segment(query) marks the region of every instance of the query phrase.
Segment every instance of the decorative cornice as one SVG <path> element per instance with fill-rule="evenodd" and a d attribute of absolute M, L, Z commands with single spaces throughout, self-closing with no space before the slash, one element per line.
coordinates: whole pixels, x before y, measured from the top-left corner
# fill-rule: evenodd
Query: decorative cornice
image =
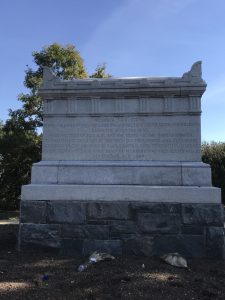
<path fill-rule="evenodd" d="M 102 95 L 113 94 L 120 96 L 127 95 L 136 95 L 142 93 L 143 95 L 160 96 L 166 93 L 166 94 L 174 96 L 185 96 L 190 94 L 200 96 L 203 94 L 206 88 L 206 83 L 202 78 L 201 61 L 194 63 L 189 72 L 184 73 L 182 77 L 141 77 L 119 78 L 98 78 L 78 79 L 64 80 L 56 76 L 49 67 L 43 67 L 43 83 L 39 90 L 39 94 L 45 98 L 57 95 L 62 99 L 64 95 L 68 96 L 77 95 L 75 96 L 84 95 L 92 95 L 97 97 Z"/>

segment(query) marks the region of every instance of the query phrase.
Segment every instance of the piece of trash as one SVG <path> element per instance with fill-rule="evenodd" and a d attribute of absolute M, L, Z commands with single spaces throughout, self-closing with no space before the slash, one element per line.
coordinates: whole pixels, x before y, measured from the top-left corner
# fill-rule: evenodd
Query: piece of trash
<path fill-rule="evenodd" d="M 89 265 L 105 260 L 114 260 L 115 258 L 115 257 L 107 253 L 99 253 L 95 251 L 96 252 L 94 252 L 90 255 L 88 260 L 85 264 L 81 264 L 78 268 L 78 271 L 81 272 L 88 268 L 89 266 Z"/>
<path fill-rule="evenodd" d="M 71 281 L 70 283 L 72 284 L 76 281 Z"/>
<path fill-rule="evenodd" d="M 105 253 L 100 253 L 94 252 L 94 254 L 93 252 L 89 258 L 89 261 L 93 263 L 96 263 L 100 261 L 107 260 L 114 260 L 115 258 L 115 257 L 109 254 Z"/>
<path fill-rule="evenodd" d="M 45 274 L 44 276 L 43 274 L 42 281 L 46 281 L 49 280 L 49 275 Z"/>
<path fill-rule="evenodd" d="M 85 270 L 86 268 L 87 270 L 88 264 L 83 264 L 78 267 L 78 271 L 81 272 Z"/>
<path fill-rule="evenodd" d="M 142 269 L 145 269 L 145 264 L 142 264 Z"/>
<path fill-rule="evenodd" d="M 178 253 L 171 253 L 163 255 L 162 254 L 161 259 L 162 259 L 169 264 L 173 266 L 184 268 L 185 268 L 189 267 L 187 266 L 187 262 L 185 258 L 183 257 Z"/>

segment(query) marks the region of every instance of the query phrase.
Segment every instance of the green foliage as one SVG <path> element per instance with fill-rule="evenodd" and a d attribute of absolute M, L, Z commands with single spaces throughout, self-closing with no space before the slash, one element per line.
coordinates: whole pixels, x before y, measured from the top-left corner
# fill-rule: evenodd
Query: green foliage
<path fill-rule="evenodd" d="M 62 46 L 59 44 L 55 43 L 45 47 L 39 52 L 33 51 L 32 56 L 37 68 L 34 70 L 27 66 L 24 83 L 25 87 L 29 90 L 29 94 L 20 94 L 18 99 L 22 104 L 22 108 L 15 110 L 9 110 L 9 118 L 5 124 L 0 123 L 0 209 L 18 209 L 19 205 L 21 186 L 30 182 L 31 165 L 41 159 L 41 136 L 39 128 L 42 126 L 42 116 L 43 106 L 41 97 L 38 96 L 38 89 L 42 82 L 43 70 L 43 66 L 47 66 L 51 68 L 56 75 L 65 79 L 76 78 L 87 78 L 88 76 L 84 66 L 84 62 L 79 53 L 73 45 Z M 106 66 L 104 64 L 97 67 L 96 72 L 90 77 L 109 77 L 105 70 Z"/>
<path fill-rule="evenodd" d="M 211 165 L 212 171 L 212 182 L 214 186 L 221 188 L 222 194 L 222 201 L 225 205 L 225 143 L 220 143 L 213 142 L 209 143 L 203 143 L 202 146 L 202 158 L 203 162 L 204 162 Z"/>
<path fill-rule="evenodd" d="M 56 75 L 65 78 L 63 79 L 68 79 L 72 77 L 77 78 L 87 78 L 88 75 L 85 69 L 83 60 L 78 52 L 73 45 L 68 45 L 64 47 L 56 43 L 55 43 L 47 47 L 45 47 L 39 52 L 34 51 L 32 54 L 34 61 L 37 66 L 36 71 L 28 67 L 25 73 L 25 77 L 24 84 L 26 88 L 30 89 L 30 94 L 20 94 L 19 99 L 23 104 L 22 109 L 10 113 L 10 117 L 17 117 L 21 119 L 21 117 L 25 120 L 32 126 L 37 128 L 42 126 L 42 109 L 43 111 L 42 99 L 37 94 L 38 89 L 42 83 L 43 71 L 43 66 L 47 66 L 51 68 Z"/>
<path fill-rule="evenodd" d="M 31 167 L 32 163 L 40 159 L 41 147 L 41 136 L 36 134 L 33 130 L 28 130 L 24 131 L 19 128 L 14 128 L 5 126 L 3 129 L 3 134 L 0 139 L 1 158 L 0 161 L 0 210 L 11 210 L 18 209 L 19 204 L 21 185 L 29 183 L 30 179 L 30 175 Z"/>
<path fill-rule="evenodd" d="M 112 76 L 110 74 L 106 73 L 106 64 L 104 63 L 99 65 L 98 65 L 96 69 L 95 68 L 95 72 L 89 77 L 92 78 L 111 78 Z"/>

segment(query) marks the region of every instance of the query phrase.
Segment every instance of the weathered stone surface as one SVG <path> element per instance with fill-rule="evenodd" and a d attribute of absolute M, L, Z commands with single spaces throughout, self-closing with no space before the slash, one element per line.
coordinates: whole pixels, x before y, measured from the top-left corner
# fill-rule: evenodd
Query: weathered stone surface
<path fill-rule="evenodd" d="M 209 258 L 213 258 L 222 259 L 224 258 L 224 234 L 224 228 L 220 227 L 208 227 L 206 231 L 206 247 L 207 255 Z"/>
<path fill-rule="evenodd" d="M 160 255 L 173 252 L 177 252 L 184 256 L 189 257 L 196 258 L 205 256 L 204 237 L 205 236 L 199 235 L 161 235 L 156 237 L 155 237 L 154 241 L 153 254 L 156 255 Z"/>
<path fill-rule="evenodd" d="M 187 163 L 182 165 L 182 185 L 193 186 L 211 186 L 211 169 L 209 166 L 205 165 L 202 166 L 202 167 L 191 165 Z"/>
<path fill-rule="evenodd" d="M 67 239 L 63 238 L 61 241 L 61 244 L 60 253 L 64 255 L 82 255 L 83 253 L 83 240 L 73 239 Z"/>
<path fill-rule="evenodd" d="M 94 184 L 92 185 L 101 184 L 114 184 L 112 185 L 121 184 L 128 185 L 132 184 L 135 185 L 163 185 L 167 186 L 171 185 L 174 186 L 181 185 L 181 166 L 172 166 L 168 165 L 164 166 L 130 166 L 94 166 L 75 166 L 77 165 L 69 165 L 59 166 L 58 179 L 58 184 Z"/>
<path fill-rule="evenodd" d="M 87 219 L 86 222 L 88 225 L 109 225 L 110 220 L 100 219 L 94 219 L 96 220 L 91 219 Z"/>
<path fill-rule="evenodd" d="M 122 202 L 112 203 L 100 202 L 96 203 L 89 203 L 88 206 L 88 218 L 91 219 L 128 219 L 129 217 L 129 202 Z"/>
<path fill-rule="evenodd" d="M 184 224 L 205 224 L 212 225 L 223 226 L 224 220 L 224 210 L 222 205 L 218 204 L 207 204 L 203 205 L 197 204 L 182 204 L 182 215 Z"/>
<path fill-rule="evenodd" d="M 27 247 L 31 249 L 35 249 L 39 247 L 46 248 L 46 249 L 51 248 L 57 248 L 57 250 L 60 246 L 61 239 L 60 238 L 60 230 L 59 225 L 36 224 L 21 224 L 20 227 L 20 239 L 19 241 L 20 247 Z"/>
<path fill-rule="evenodd" d="M 32 183 L 39 184 L 90 184 L 105 184 L 142 185 L 165 186 L 211 186 L 211 171 L 210 166 L 201 162 L 183 162 L 175 161 L 173 162 L 167 161 L 99 161 L 42 161 L 32 166 Z"/>
<path fill-rule="evenodd" d="M 124 113 L 123 118 L 111 115 L 107 116 L 83 116 L 79 115 L 74 118 L 69 117 L 69 113 L 56 117 L 45 117 L 45 128 L 43 136 L 43 160 L 108 160 L 112 161 L 117 160 L 143 160 L 185 161 L 200 161 L 200 119 L 199 115 L 192 115 L 187 112 L 183 115 L 175 114 L 171 117 L 163 113 L 161 115 L 141 116 L 128 116 Z M 87 101 L 82 102 L 88 105 Z"/>
<path fill-rule="evenodd" d="M 85 222 L 86 218 L 86 204 L 80 202 L 80 203 L 72 201 L 51 201 L 48 203 L 47 212 L 47 218 L 48 222 L 53 223 L 63 223 L 82 224 Z"/>
<path fill-rule="evenodd" d="M 21 201 L 20 214 L 20 221 L 23 223 L 46 223 L 46 212 L 47 202 L 45 201 Z"/>
<path fill-rule="evenodd" d="M 103 251 L 113 253 L 117 255 L 121 254 L 144 255 L 151 256 L 171 252 L 179 252 L 187 257 L 206 257 L 222 258 L 224 246 L 223 226 L 211 227 L 215 222 L 215 214 L 219 214 L 218 206 L 213 205 L 213 208 L 217 207 L 213 214 L 213 218 L 208 214 L 206 218 L 201 217 L 206 205 L 191 206 L 194 211 L 193 216 L 197 215 L 197 223 L 191 219 L 190 223 L 181 223 L 180 221 L 183 216 L 184 210 L 180 211 L 180 205 L 151 203 L 149 207 L 146 203 L 131 209 L 134 213 L 130 214 L 130 219 L 116 219 L 115 214 L 118 218 L 118 203 L 113 202 L 101 203 L 107 205 L 103 207 L 99 206 L 95 207 L 93 217 L 98 218 L 90 220 L 98 223 L 90 225 L 85 222 L 80 224 L 74 224 L 73 218 L 65 213 L 63 209 L 64 201 L 51 201 L 53 206 L 57 203 L 57 214 L 63 212 L 61 219 L 53 218 L 58 225 L 40 224 L 21 224 L 20 243 L 20 249 L 47 249 L 60 250 L 61 254 L 71 255 L 73 254 L 78 255 L 82 254 L 87 255 L 95 251 Z M 70 207 L 72 215 L 78 203 L 71 201 L 69 205 L 74 205 L 74 210 Z M 85 217 L 88 210 L 82 209 L 78 212 Z M 93 203 L 84 203 L 80 201 L 81 207 L 95 204 Z M 129 202 L 125 204 L 128 208 L 132 205 Z M 189 217 L 192 215 L 188 209 Z M 103 222 L 101 225 L 97 222 Z M 81 218 L 82 222 L 85 220 Z"/>
<path fill-rule="evenodd" d="M 126 239 L 123 240 L 123 253 L 127 255 L 150 256 L 149 257 L 155 254 L 153 253 L 154 245 L 154 237 L 150 237 L 152 236 L 144 237 L 139 236 L 135 237 L 134 237 Z"/>
<path fill-rule="evenodd" d="M 130 203 L 130 207 L 134 210 L 138 212 L 139 211 L 151 213 L 156 214 L 164 214 L 162 213 L 168 214 L 166 213 L 175 214 L 179 214 L 181 211 L 181 204 L 175 203 L 152 203 L 140 201 L 138 203 L 138 201 L 136 202 L 132 202 Z"/>
<path fill-rule="evenodd" d="M 94 252 L 95 251 L 100 252 L 104 252 L 116 255 L 121 255 L 122 253 L 122 241 L 120 240 L 85 240 L 84 243 L 83 253 L 84 255 L 88 255 Z"/>
<path fill-rule="evenodd" d="M 133 221 L 123 221 L 115 220 L 117 221 L 112 221 L 108 224 L 110 224 L 110 238 L 114 239 L 116 238 L 120 238 L 126 234 L 132 234 L 137 233 L 138 229 L 138 228 L 137 224 Z"/>
<path fill-rule="evenodd" d="M 67 238 L 88 239 L 104 239 L 108 240 L 109 238 L 109 226 L 103 225 L 85 225 L 63 224 L 61 227 L 61 233 L 63 237 Z"/>
<path fill-rule="evenodd" d="M 176 215 L 170 214 L 159 214 L 143 213 L 139 213 L 138 216 L 138 224 L 141 231 L 141 232 L 146 233 L 168 233 L 172 234 L 174 233 L 178 233 L 180 228 L 180 217 L 177 213 Z"/>
<path fill-rule="evenodd" d="M 120 185 L 46 185 L 31 185 L 23 186 L 22 191 L 22 196 L 23 200 L 68 200 L 101 202 L 114 201 L 118 202 L 127 201 L 161 202 L 178 203 L 221 203 L 221 198 L 220 189 L 213 187 L 173 186 L 154 186 Z"/>
<path fill-rule="evenodd" d="M 200 225 L 181 225 L 181 234 L 198 235 L 204 235 L 205 233 L 205 229 L 203 225 L 202 226 Z"/>
<path fill-rule="evenodd" d="M 53 75 L 49 69 L 44 68 L 44 77 L 43 84 L 39 91 L 44 100 L 44 124 L 45 128 L 43 136 L 43 160 L 129 160 L 200 161 L 200 118 L 201 106 L 200 99 L 207 86 L 201 77 L 200 72 L 198 76 L 191 76 L 197 64 L 201 69 L 201 62 L 197 62 L 182 78 L 144 78 L 96 79 L 63 81 Z"/>
<path fill-rule="evenodd" d="M 32 167 L 31 180 L 32 184 L 39 184 L 43 183 L 48 184 L 57 184 L 58 182 L 58 166 L 53 164 L 54 165 L 48 164 L 44 165 L 34 164 Z"/>

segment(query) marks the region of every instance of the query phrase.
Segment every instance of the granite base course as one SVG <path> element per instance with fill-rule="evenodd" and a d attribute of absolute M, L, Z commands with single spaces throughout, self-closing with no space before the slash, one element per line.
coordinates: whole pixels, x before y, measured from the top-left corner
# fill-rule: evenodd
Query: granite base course
<path fill-rule="evenodd" d="M 87 255 L 95 251 L 103 251 L 118 255 L 142 255 L 149 256 L 172 252 L 178 252 L 188 257 L 201 257 L 223 259 L 224 255 L 224 230 L 223 225 L 224 221 L 223 208 L 221 204 L 163 203 L 152 203 L 140 201 L 103 202 L 50 200 L 51 201 L 23 201 L 21 203 L 21 221 L 19 246 L 20 250 L 47 250 L 69 255 Z M 30 212 L 32 210 L 32 218 Z"/>

